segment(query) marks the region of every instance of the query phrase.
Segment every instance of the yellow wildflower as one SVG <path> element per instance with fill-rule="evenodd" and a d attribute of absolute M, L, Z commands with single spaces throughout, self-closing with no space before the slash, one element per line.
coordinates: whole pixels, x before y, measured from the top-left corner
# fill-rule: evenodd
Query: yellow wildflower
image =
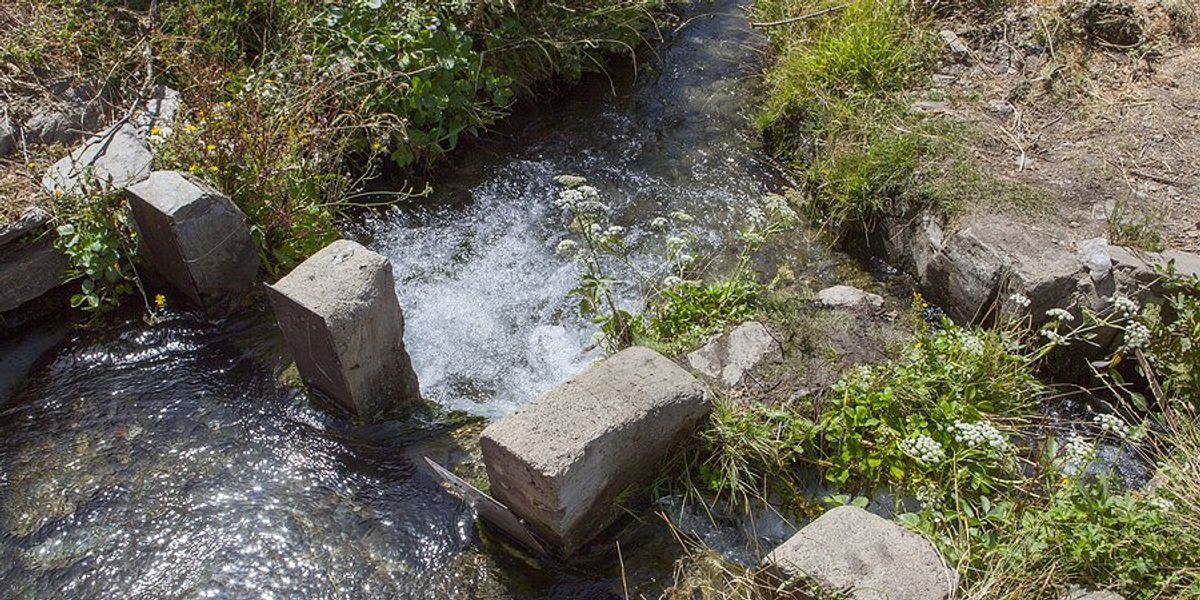
<path fill-rule="evenodd" d="M 160 309 L 165 308 L 167 301 L 166 297 L 162 293 L 155 295 L 154 301 L 156 306 Z"/>

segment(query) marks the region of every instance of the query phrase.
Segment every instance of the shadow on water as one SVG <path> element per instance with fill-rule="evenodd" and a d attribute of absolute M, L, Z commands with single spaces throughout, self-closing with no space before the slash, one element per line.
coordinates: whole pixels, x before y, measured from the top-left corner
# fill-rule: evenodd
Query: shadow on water
<path fill-rule="evenodd" d="M 253 312 L 215 324 L 183 312 L 151 327 L 134 317 L 108 331 L 69 332 L 0 411 L 0 586 L 6 598 L 623 598 L 620 567 L 608 547 L 571 565 L 539 564 L 476 529 L 473 512 L 443 491 L 419 460 L 424 454 L 449 463 L 470 459 L 472 443 L 450 435 L 463 421 L 441 413 L 365 428 L 314 406 L 305 396 L 277 382 L 288 354 L 269 313 Z M 394 262 L 410 347 L 426 396 L 442 407 L 488 418 L 500 417 L 586 367 L 597 355 L 588 349 L 593 331 L 567 299 L 576 277 L 575 266 L 553 252 L 565 232 L 552 177 L 566 172 L 585 176 L 602 191 L 619 224 L 628 227 L 636 261 L 659 261 L 654 238 L 643 223 L 657 215 L 681 209 L 695 216 L 701 253 L 734 244 L 749 211 L 782 182 L 755 150 L 748 115 L 760 40 L 748 30 L 737 0 L 692 6 L 684 27 L 642 60 L 636 80 L 626 68 L 587 81 L 546 111 L 532 108 L 471 148 L 438 175 L 438 192 L 425 202 L 363 217 L 355 231 Z M 653 597 L 669 580 L 679 548 L 656 516 L 648 514 L 619 533 L 629 591 Z M 833 258 L 800 239 L 792 261 L 819 278 L 833 270 Z M 753 544 L 743 536 L 731 535 L 728 546 Z"/>

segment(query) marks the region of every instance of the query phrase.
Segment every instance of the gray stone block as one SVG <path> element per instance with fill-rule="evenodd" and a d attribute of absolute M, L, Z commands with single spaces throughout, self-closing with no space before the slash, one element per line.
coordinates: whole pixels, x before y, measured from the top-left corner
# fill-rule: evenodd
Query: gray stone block
<path fill-rule="evenodd" d="M 653 350 L 637 347 L 619 352 L 483 430 L 480 444 L 492 495 L 525 521 L 532 531 L 563 556 L 568 556 L 596 535 L 615 518 L 614 501 L 623 491 L 651 482 L 670 452 L 692 434 L 710 409 L 705 387 L 678 365 Z"/>
<path fill-rule="evenodd" d="M 759 365 L 770 360 L 779 360 L 782 356 L 782 346 L 760 322 L 750 321 L 738 326 L 726 334 L 715 337 L 699 349 L 688 355 L 688 362 L 691 367 L 705 376 L 718 382 L 725 387 L 733 387 L 739 385 L 750 371 Z"/>
<path fill-rule="evenodd" d="M 50 167 L 42 179 L 42 185 L 47 191 L 77 194 L 99 187 L 109 189 L 123 189 L 149 176 L 153 157 L 148 144 L 138 134 L 137 129 L 132 123 L 125 123 L 90 138 L 82 145 Z"/>
<path fill-rule="evenodd" d="M 139 251 L 151 266 L 193 302 L 214 314 L 225 314 L 238 307 L 255 283 L 259 261 L 244 215 L 229 198 L 197 178 L 175 171 L 158 171 L 146 180 L 127 189 L 126 193 L 140 236 Z"/>
<path fill-rule="evenodd" d="M 311 257 L 274 285 L 268 287 L 271 303 L 302 377 L 313 387 L 367 420 L 375 420 L 398 414 L 420 400 L 417 378 L 404 344 L 404 319 L 396 293 L 392 268 L 386 258 L 352 241 L 341 240 L 331 244 Z"/>
<path fill-rule="evenodd" d="M 853 506 L 843 506 L 831 510 L 815 520 L 769 554 L 764 560 L 765 571 L 781 582 L 791 582 L 799 595 L 804 586 L 818 586 L 828 592 L 844 592 L 853 600 L 948 600 L 953 597 L 957 584 L 957 577 L 930 542 L 890 521 Z"/>
<path fill-rule="evenodd" d="M 48 235 L 28 245 L 0 253 L 0 313 L 15 309 L 44 295 L 63 283 L 67 276 L 67 259 L 52 248 L 52 236 Z"/>

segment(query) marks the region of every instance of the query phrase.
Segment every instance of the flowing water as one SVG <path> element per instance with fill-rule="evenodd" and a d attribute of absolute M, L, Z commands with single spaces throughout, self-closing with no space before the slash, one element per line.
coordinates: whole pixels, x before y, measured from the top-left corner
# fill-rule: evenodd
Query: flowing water
<path fill-rule="evenodd" d="M 623 585 L 650 596 L 668 582 L 679 548 L 654 516 L 620 534 L 624 570 L 607 550 L 570 565 L 532 562 L 476 528 L 472 511 L 444 492 L 419 459 L 426 455 L 450 464 L 470 455 L 470 436 L 455 435 L 463 420 L 438 410 L 403 422 L 361 427 L 319 408 L 277 379 L 289 361 L 271 316 L 260 309 L 216 324 L 182 311 L 151 327 L 134 318 L 113 329 L 71 332 L 39 360 L 18 393 L 0 409 L 0 590 L 5 598 L 624 598 Z M 580 174 L 600 189 L 642 263 L 654 263 L 656 240 L 643 224 L 654 216 L 681 209 L 695 216 L 700 249 L 714 250 L 732 244 L 747 215 L 779 181 L 754 150 L 747 115 L 761 40 L 749 30 L 736 0 L 694 6 L 680 29 L 633 65 L 585 82 L 549 107 L 527 107 L 499 132 L 468 148 L 437 178 L 438 192 L 427 200 L 364 217 L 351 231 L 393 261 L 408 327 L 406 337 L 426 397 L 443 407 L 489 418 L 502 417 L 595 360 L 591 326 L 577 315 L 568 295 L 576 280 L 576 266 L 553 251 L 564 235 L 565 216 L 554 206 L 556 174 Z M 766 536 L 715 528 L 706 534 L 735 554 L 752 558 L 755 538 L 768 542 L 788 533 L 783 524 Z M 831 259 L 797 241 L 795 259 L 814 278 L 831 269 Z M 51 327 L 31 335 L 33 347 L 64 336 Z"/>

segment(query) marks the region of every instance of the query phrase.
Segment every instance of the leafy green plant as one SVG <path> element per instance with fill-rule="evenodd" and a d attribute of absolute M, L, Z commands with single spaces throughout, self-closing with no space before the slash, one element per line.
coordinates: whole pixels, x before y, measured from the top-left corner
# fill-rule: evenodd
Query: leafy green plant
<path fill-rule="evenodd" d="M 1172 263 L 1165 272 L 1164 286 L 1168 293 L 1164 304 L 1151 304 L 1143 308 L 1138 321 L 1144 325 L 1149 333 L 1146 355 L 1154 370 L 1152 374 L 1160 385 L 1162 392 L 1169 403 L 1191 410 L 1200 409 L 1200 375 L 1196 371 L 1196 366 L 1200 364 L 1200 277 L 1185 278 L 1174 273 L 1174 267 Z"/>
<path fill-rule="evenodd" d="M 79 282 L 79 291 L 70 298 L 70 306 L 92 312 L 99 312 L 117 306 L 122 298 L 142 288 L 136 269 L 136 242 L 133 230 L 129 222 L 123 199 L 116 193 L 97 193 L 86 199 L 75 195 L 69 195 L 58 198 L 53 208 L 57 222 L 55 248 L 68 259 L 68 277 Z"/>

